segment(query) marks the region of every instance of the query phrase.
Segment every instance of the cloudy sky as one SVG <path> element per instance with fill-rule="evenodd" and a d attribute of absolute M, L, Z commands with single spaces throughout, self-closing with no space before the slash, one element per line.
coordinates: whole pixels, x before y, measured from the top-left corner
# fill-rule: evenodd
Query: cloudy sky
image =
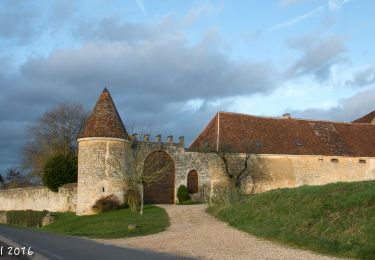
<path fill-rule="evenodd" d="M 375 0 L 305 0 L 231 1 L 124 0 L 50 1 L 0 0 L 0 171 L 19 164 L 20 151 L 27 138 L 25 131 L 46 109 L 63 102 L 77 102 L 91 110 L 103 88 L 107 86 L 111 92 L 125 125 L 137 129 L 152 129 L 152 136 L 161 133 L 164 138 L 169 134 L 176 136 L 185 135 L 188 143 L 198 134 L 217 111 L 232 111 L 267 116 L 279 116 L 288 111 L 296 117 L 349 121 L 375 109 L 375 41 L 373 12 L 375 8 Z"/>

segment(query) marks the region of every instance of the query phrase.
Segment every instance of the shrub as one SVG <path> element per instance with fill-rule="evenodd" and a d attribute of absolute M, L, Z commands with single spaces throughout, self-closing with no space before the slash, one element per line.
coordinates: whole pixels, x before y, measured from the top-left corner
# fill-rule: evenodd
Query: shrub
<path fill-rule="evenodd" d="M 98 199 L 92 207 L 93 211 L 97 213 L 112 211 L 117 210 L 121 208 L 121 204 L 119 200 L 116 196 L 112 194 Z"/>
<path fill-rule="evenodd" d="M 125 205 L 129 207 L 131 210 L 132 211 L 138 211 L 140 208 L 141 200 L 140 195 L 138 191 L 139 190 L 133 189 L 129 189 L 125 195 Z"/>
<path fill-rule="evenodd" d="M 179 203 L 184 202 L 182 201 L 186 201 L 190 199 L 190 197 L 188 189 L 185 185 L 180 185 L 177 192 L 177 196 Z"/>
<path fill-rule="evenodd" d="M 27 210 L 25 211 L 10 211 L 6 212 L 7 216 L 7 224 L 14 225 L 21 227 L 42 227 L 42 223 L 43 217 L 47 215 L 48 211 L 39 211 Z"/>
<path fill-rule="evenodd" d="M 44 168 L 43 182 L 45 186 L 47 186 L 51 191 L 57 192 L 59 187 L 65 184 L 77 182 L 77 178 L 78 164 L 77 156 L 73 155 L 57 155 L 50 158 L 47 162 Z"/>

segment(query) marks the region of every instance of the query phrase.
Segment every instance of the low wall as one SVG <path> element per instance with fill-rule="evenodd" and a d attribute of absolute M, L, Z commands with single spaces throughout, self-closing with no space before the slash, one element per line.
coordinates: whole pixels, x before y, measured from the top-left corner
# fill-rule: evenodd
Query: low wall
<path fill-rule="evenodd" d="M 256 184 L 256 191 L 258 192 L 280 188 L 289 188 L 298 187 L 304 185 L 321 185 L 338 182 L 350 182 L 370 180 L 375 180 L 375 158 L 369 157 L 353 157 L 331 156 L 323 156 L 315 155 L 307 156 L 285 155 L 260 155 L 259 158 L 260 165 L 259 165 L 261 173 Z"/>
<path fill-rule="evenodd" d="M 21 210 L 31 210 L 40 211 L 45 210 L 53 212 L 62 212 L 69 211 L 76 212 L 77 196 L 77 184 L 68 184 L 59 188 L 59 192 L 53 192 L 46 187 L 42 186 L 34 187 L 21 188 L 0 190 L 0 211 Z"/>
<path fill-rule="evenodd" d="M 338 182 L 351 182 L 371 180 L 375 180 L 375 158 L 371 157 L 356 157 L 334 156 L 310 155 L 276 155 L 260 154 L 249 160 L 249 167 L 255 167 L 250 170 L 254 178 L 247 178 L 247 183 L 246 187 L 248 193 L 255 192 L 261 192 L 281 188 L 292 188 L 307 185 L 321 185 Z M 211 179 L 211 188 L 229 182 L 224 170 L 224 165 L 221 159 L 217 159 L 212 161 L 209 168 Z M 245 154 L 236 154 L 228 157 L 230 161 L 237 160 L 237 169 L 232 172 L 239 172 L 243 167 Z"/>

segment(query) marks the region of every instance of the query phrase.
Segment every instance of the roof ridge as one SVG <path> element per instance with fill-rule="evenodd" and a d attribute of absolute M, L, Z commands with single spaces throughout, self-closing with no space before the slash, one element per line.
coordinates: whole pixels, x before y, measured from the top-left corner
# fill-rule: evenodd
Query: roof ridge
<path fill-rule="evenodd" d="M 318 122 L 333 123 L 346 124 L 355 125 L 359 123 L 346 122 L 344 121 L 327 120 L 319 119 L 321 120 L 315 119 L 309 119 L 303 118 L 293 117 L 286 119 L 282 117 L 268 116 L 264 116 L 254 115 L 243 113 L 237 112 L 219 111 L 221 113 L 228 114 L 241 115 L 250 117 L 263 118 L 267 119 L 284 120 L 292 120 L 303 121 Z M 367 124 L 372 125 L 369 123 L 360 123 L 363 124 Z"/>

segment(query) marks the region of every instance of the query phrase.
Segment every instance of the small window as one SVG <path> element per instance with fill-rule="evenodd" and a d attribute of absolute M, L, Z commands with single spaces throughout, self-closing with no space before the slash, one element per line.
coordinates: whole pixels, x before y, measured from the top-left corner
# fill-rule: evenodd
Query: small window
<path fill-rule="evenodd" d="M 101 152 L 99 149 L 97 152 L 97 161 L 99 162 L 101 159 Z"/>
<path fill-rule="evenodd" d="M 295 140 L 294 142 L 296 146 L 300 147 L 304 145 L 303 144 L 300 140 Z"/>
<path fill-rule="evenodd" d="M 359 163 L 366 163 L 366 160 L 362 159 L 359 159 Z"/>
<path fill-rule="evenodd" d="M 323 158 L 318 158 L 318 160 L 319 162 L 323 162 Z"/>
<path fill-rule="evenodd" d="M 103 186 L 102 188 L 102 192 L 104 193 L 105 192 L 105 188 Z"/>
<path fill-rule="evenodd" d="M 336 163 L 340 162 L 339 161 L 337 158 L 333 158 L 332 157 L 331 162 Z"/>
<path fill-rule="evenodd" d="M 257 147 L 261 147 L 262 145 L 261 141 L 257 140 L 255 140 L 255 144 Z"/>

